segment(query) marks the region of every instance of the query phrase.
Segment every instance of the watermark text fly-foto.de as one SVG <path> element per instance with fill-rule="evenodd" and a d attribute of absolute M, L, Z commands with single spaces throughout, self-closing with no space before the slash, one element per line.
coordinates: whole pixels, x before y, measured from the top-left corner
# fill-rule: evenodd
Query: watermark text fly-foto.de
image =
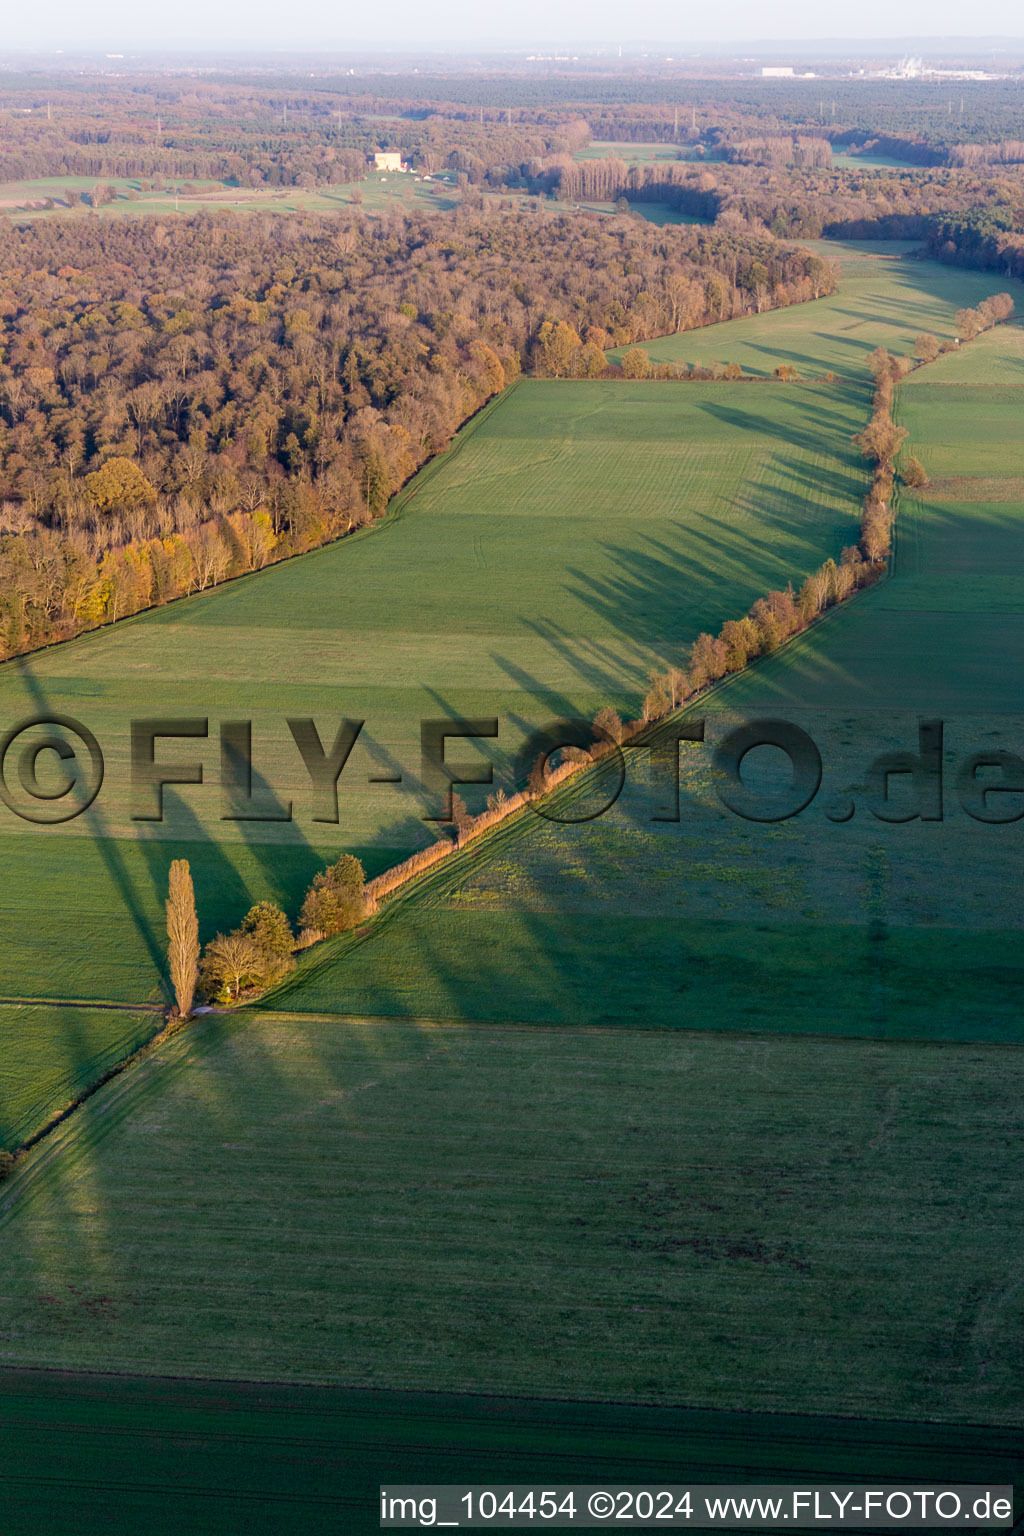
<path fill-rule="evenodd" d="M 1000 747 L 962 753 L 950 764 L 945 761 L 943 721 L 921 720 L 903 749 L 879 753 L 867 762 L 856 790 L 818 800 L 823 778 L 823 758 L 813 738 L 798 725 L 774 717 L 723 725 L 715 743 L 706 740 L 706 720 L 685 718 L 621 743 L 585 719 L 564 716 L 532 731 L 508 765 L 513 782 L 532 784 L 531 809 L 547 819 L 570 824 L 595 820 L 613 808 L 627 782 L 627 760 L 640 750 L 649 755 L 649 821 L 659 823 L 680 821 L 680 749 L 706 751 L 711 786 L 724 809 L 749 822 L 779 823 L 817 806 L 828 821 L 842 825 L 861 811 L 882 822 L 941 822 L 953 803 L 970 819 L 994 826 L 1024 819 L 1024 757 Z M 271 790 L 254 756 L 252 721 L 189 716 L 135 719 L 127 726 L 131 819 L 140 823 L 165 821 L 165 789 L 176 786 L 204 786 L 219 797 L 218 814 L 224 821 L 340 823 L 339 786 L 354 780 L 350 758 L 367 722 L 349 718 L 286 717 L 293 774 L 286 798 Z M 16 818 L 40 825 L 63 825 L 86 813 L 102 795 L 106 772 L 105 746 L 85 723 L 61 713 L 32 715 L 11 725 L 0 740 L 0 801 Z M 412 790 L 427 807 L 420 814 L 428 822 L 452 821 L 454 792 L 460 786 L 494 784 L 494 762 L 459 765 L 448 755 L 456 741 L 497 742 L 500 722 L 495 718 L 421 720 L 419 774 Z M 602 770 L 588 796 L 546 795 L 548 767 L 570 752 L 592 754 Z M 785 782 L 767 787 L 744 776 L 744 764 L 761 748 L 772 748 L 786 760 Z M 401 770 L 369 773 L 368 782 L 410 792 Z"/>
<path fill-rule="evenodd" d="M 1013 1488 L 964 1485 L 933 1487 L 882 1485 L 856 1487 L 824 1485 L 809 1488 L 790 1485 L 558 1485 L 552 1486 L 494 1485 L 388 1485 L 380 1488 L 380 1527 L 413 1528 L 455 1527 L 468 1529 L 597 1527 L 642 1530 L 675 1528 L 747 1530 L 751 1532 L 838 1529 L 879 1532 L 906 1529 L 944 1529 L 1007 1530 L 1013 1519 Z"/>

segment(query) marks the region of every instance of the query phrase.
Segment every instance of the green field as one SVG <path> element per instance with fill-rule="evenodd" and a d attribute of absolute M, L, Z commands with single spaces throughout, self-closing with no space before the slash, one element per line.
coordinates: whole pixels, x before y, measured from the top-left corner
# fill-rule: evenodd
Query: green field
<path fill-rule="evenodd" d="M 143 192 L 137 178 L 57 177 L 0 184 L 0 217 L 6 212 L 20 224 L 44 217 L 135 217 L 152 214 L 191 216 L 204 211 L 230 211 L 242 213 L 328 213 L 359 204 L 370 216 L 386 212 L 425 213 L 451 210 L 459 204 L 455 172 L 438 172 L 428 179 L 414 173 L 371 173 L 359 182 L 325 185 L 307 191 L 296 187 L 247 189 L 226 183 L 215 190 L 185 195 L 179 188 L 190 184 L 180 180 L 178 190 Z M 638 215 L 657 225 L 707 222 L 656 202 L 637 202 L 630 205 Z M 116 199 L 94 210 L 85 204 L 71 208 L 66 196 L 68 188 L 90 194 L 98 182 L 116 189 Z M 529 197 L 544 214 L 561 214 L 581 206 L 586 211 L 614 214 L 614 204 L 598 202 L 571 203 L 545 198 Z M 517 202 L 524 200 L 519 194 L 485 193 L 488 205 L 492 207 L 512 196 Z M 49 199 L 55 203 L 52 209 L 35 206 Z M 212 186 L 210 180 L 199 179 L 190 185 Z"/>
<path fill-rule="evenodd" d="M 629 204 L 629 213 L 661 227 L 668 225 L 690 225 L 705 224 L 711 222 L 698 216 L 684 213 L 663 203 L 631 200 Z M 613 215 L 618 213 L 616 205 L 610 202 L 545 199 L 538 202 L 539 210 L 549 215 L 555 215 L 581 211 Z"/>
<path fill-rule="evenodd" d="M 1020 1196 L 1016 1148 L 1024 1127 L 1023 1056 L 990 1050 L 642 1032 L 396 1027 L 252 1016 L 204 1020 L 100 1091 L 29 1158 L 0 1207 L 0 1362 L 138 1373 L 343 1383 L 956 1421 L 1019 1423 L 1022 1320 L 1017 1255 L 1007 1237 Z"/>
<path fill-rule="evenodd" d="M 412 485 L 383 523 L 325 550 L 0 669 L 0 708 L 9 723 L 56 711 L 82 721 L 102 741 L 107 769 L 103 793 L 92 810 L 65 827 L 34 828 L 3 811 L 4 904 L 0 919 L 0 997 L 142 1003 L 166 999 L 164 909 L 169 861 L 188 857 L 196 883 L 203 941 L 235 925 L 255 900 L 274 898 L 294 917 L 315 872 L 344 849 L 358 853 L 370 875 L 433 840 L 419 778 L 421 718 L 498 716 L 497 772 L 508 787 L 523 734 L 557 715 L 595 712 L 608 702 L 634 710 L 650 667 L 681 660 L 698 629 L 743 609 L 765 589 L 801 575 L 853 538 L 864 474 L 848 441 L 867 411 L 862 390 L 713 388 L 526 381 L 481 416 Z M 198 710 L 209 719 L 212 741 L 163 743 L 168 761 L 204 760 L 204 786 L 167 789 L 164 824 L 131 821 L 128 736 L 135 717 L 189 717 Z M 313 824 L 308 782 L 285 721 L 314 715 L 327 739 L 340 715 L 366 722 L 340 784 L 340 825 Z M 293 801 L 293 822 L 225 823 L 217 779 L 219 722 L 252 719 L 257 791 L 269 811 Z M 0 1123 L 24 1127 L 26 1106 L 62 1104 L 68 1078 L 61 1052 L 47 1049 L 20 1057 L 16 1072 L 0 1078 Z M 94 1020 L 95 1053 L 116 1058 L 124 1041 L 124 1016 L 109 1013 Z M 451 750 L 456 762 L 480 758 L 488 743 Z M 404 774 L 404 787 L 367 782 L 394 770 Z M 58 1015 L 38 1040 L 61 1037 Z"/>
<path fill-rule="evenodd" d="M 708 223 L 709 221 L 693 215 L 683 213 L 662 203 L 641 201 L 630 201 L 630 211 L 659 226 L 678 224 L 688 224 L 692 225 Z"/>
<path fill-rule="evenodd" d="M 262 1536 L 293 1536 L 297 1528 L 313 1536 L 377 1531 L 379 1488 L 401 1482 L 534 1483 L 537 1487 L 599 1479 L 625 1485 L 676 1484 L 683 1465 L 691 1482 L 741 1481 L 844 1482 L 1020 1483 L 1024 1448 L 1020 1432 L 1004 1429 L 749 1414 L 459 1395 L 86 1376 L 65 1373 L 0 1373 L 0 1410 L 5 1442 L 4 1536 L 38 1536 L 40 1530 L 73 1530 L 87 1536 L 107 1536 L 111 1529 L 144 1529 L 158 1536 L 219 1536 L 257 1521 Z M 117 1525 L 99 1485 L 116 1496 Z"/>
<path fill-rule="evenodd" d="M 978 723 L 980 749 L 998 731 L 1012 750 L 1019 750 L 1023 734 L 1017 677 L 1024 662 L 1024 582 L 1020 558 L 1024 540 L 1024 446 L 1020 426 L 1024 387 L 1021 326 L 999 326 L 965 348 L 913 373 L 900 387 L 897 417 L 910 433 L 905 452 L 919 455 L 934 483 L 925 492 L 901 497 L 894 575 L 884 586 L 721 690 L 723 708 L 748 709 L 755 698 L 770 708 L 835 705 L 838 685 L 851 707 L 873 706 L 939 714 L 956 711 Z"/>
<path fill-rule="evenodd" d="M 0 999 L 0 1147 L 18 1146 L 64 1109 L 104 1073 L 154 1035 L 163 1023 L 158 1014 L 78 1007 L 4 1004 Z"/>
<path fill-rule="evenodd" d="M 943 340 L 955 336 L 955 310 L 974 304 L 1007 286 L 996 274 L 965 271 L 906 256 L 912 246 L 881 241 L 863 245 L 805 241 L 823 259 L 841 262 L 842 278 L 839 290 L 832 297 L 641 344 L 653 362 L 710 367 L 736 361 L 748 374 L 770 376 L 779 365 L 791 365 L 811 378 L 830 370 L 844 377 L 865 378 L 867 355 L 880 344 L 899 354 L 910 355 L 917 335 L 928 331 Z M 609 352 L 611 360 L 621 360 L 625 347 Z"/>
<path fill-rule="evenodd" d="M 147 1000 L 159 983 L 166 864 L 191 844 L 205 931 L 236 920 L 256 897 L 271 893 L 294 909 L 316 868 L 336 849 L 356 850 L 373 872 L 431 840 L 419 787 L 419 721 L 427 716 L 499 716 L 498 756 L 507 778 L 525 729 L 567 711 L 592 716 L 605 702 L 634 707 L 651 666 L 682 659 L 695 632 L 745 607 L 766 588 L 800 576 L 853 537 L 864 474 L 847 439 L 863 420 L 867 400 L 860 390 L 712 388 L 524 382 L 462 434 L 455 449 L 419 476 L 384 523 L 320 552 L 0 669 L 0 709 L 10 722 L 54 709 L 80 719 L 100 738 L 107 756 L 107 781 L 94 809 L 64 828 L 29 828 L 5 811 L 2 837 L 8 880 L 0 990 L 11 996 Z M 163 826 L 130 820 L 128 740 L 142 700 L 146 716 L 208 715 L 212 734 L 241 711 L 253 720 L 257 782 L 268 807 L 294 801 L 293 823 L 225 823 L 217 784 L 217 743 L 166 743 L 171 761 L 205 758 L 208 783 L 169 791 Z M 307 779 L 284 721 L 293 714 L 367 722 L 341 783 L 341 826 L 312 824 Z M 368 777 L 397 767 L 408 788 L 368 783 Z"/>
<path fill-rule="evenodd" d="M 204 939 L 236 922 L 251 902 L 269 895 L 294 914 L 314 871 L 344 848 L 357 852 L 371 875 L 430 840 L 419 781 L 419 720 L 435 715 L 499 716 L 499 744 L 454 748 L 457 761 L 490 754 L 507 782 L 523 730 L 563 713 L 591 715 L 606 702 L 633 711 L 650 667 L 684 660 L 691 638 L 851 542 L 864 473 L 848 442 L 867 414 L 863 387 L 525 382 L 480 416 L 411 486 L 384 523 L 322 552 L 0 669 L 0 701 L 8 721 L 55 709 L 83 720 L 102 740 L 108 777 L 97 807 L 66 828 L 31 828 L 6 813 L 0 840 L 6 869 L 0 996 L 141 1003 L 163 998 L 163 904 L 169 860 L 188 856 L 195 872 Z M 819 1029 L 821 968 L 845 977 L 833 1027 L 864 1034 L 862 915 L 844 894 L 869 855 L 870 829 L 850 831 L 834 879 L 822 881 L 816 838 L 777 828 L 783 880 L 705 788 L 703 815 L 689 826 L 652 827 L 644 778 L 632 769 L 627 794 L 609 817 L 573 833 L 516 823 L 403 898 L 364 947 L 317 950 L 296 976 L 289 1007 L 398 1016 L 630 1021 Z M 904 902 L 898 945 L 891 947 L 888 1024 L 875 1019 L 866 1032 L 1015 1039 L 1014 971 L 999 971 L 1000 937 L 983 953 L 976 938 L 1001 873 L 992 849 L 970 900 Z M 208 715 L 212 741 L 165 744 L 169 761 L 204 760 L 206 784 L 168 789 L 165 824 L 133 823 L 128 812 L 128 728 L 144 698 L 146 715 Z M 312 824 L 305 777 L 284 722 L 292 714 L 366 720 L 341 784 L 339 827 Z M 294 801 L 292 823 L 224 823 L 216 776 L 219 721 L 253 718 L 257 789 L 268 809 Z M 931 675 L 929 651 L 892 678 L 889 608 L 901 576 L 786 651 L 805 691 L 804 659 L 824 637 L 869 629 L 877 673 L 901 707 L 914 675 Z M 931 1004 L 935 954 L 957 933 L 991 981 L 987 1007 L 962 1006 L 955 1027 Z M 24 1107 L 60 1102 L 68 1080 L 60 1052 L 31 1055 L 5 1083 L 4 1122 L 22 1126 Z M 716 971 L 681 1000 L 679 963 L 710 954 Z M 855 260 L 846 275 L 925 274 L 928 267 Z M 123 1017 L 99 1016 L 94 1056 L 107 1018 L 110 1055 L 122 1048 Z M 936 379 L 972 362 L 969 348 L 936 364 Z M 905 744 L 906 720 L 884 721 L 883 742 Z M 749 675 L 773 698 L 773 662 Z M 993 433 L 1012 429 L 1012 404 L 999 404 Z M 993 614 L 983 621 L 996 642 L 1008 619 Z M 623 923 L 634 937 L 624 956 L 613 942 Z M 742 982 L 754 957 L 763 980 L 756 990 Z M 397 770 L 403 789 L 367 780 Z M 886 330 L 883 315 L 864 339 L 873 344 Z M 878 703 L 873 684 L 849 698 Z M 491 969 L 473 970 L 479 943 Z M 955 838 L 943 858 L 956 869 Z"/>
<path fill-rule="evenodd" d="M 18 222 L 60 214 L 78 218 L 91 216 L 93 209 L 83 205 L 70 209 L 65 193 L 68 188 L 89 194 L 98 183 L 115 188 L 118 197 L 94 211 L 105 217 L 130 217 L 153 214 L 193 215 L 200 211 L 275 212 L 331 212 L 359 201 L 370 214 L 390 209 L 424 212 L 450 209 L 455 206 L 454 176 L 444 173 L 427 182 L 408 173 L 372 173 L 361 182 L 321 186 L 308 191 L 296 187 L 248 189 L 226 184 L 216 191 L 184 195 L 179 191 L 143 192 L 138 179 L 97 177 L 55 177 L 0 184 L 0 213 L 9 212 Z M 210 179 L 198 178 L 190 183 L 180 178 L 177 185 L 212 186 Z M 50 211 L 29 206 L 53 198 L 56 207 Z"/>
<path fill-rule="evenodd" d="M 308 953 L 275 997 L 275 1005 L 302 1012 L 572 1025 L 841 1035 L 895 1039 L 1020 1042 L 1024 947 L 1017 918 L 1005 908 L 1007 828 L 981 826 L 958 811 L 949 782 L 950 816 L 944 825 L 885 826 L 865 813 L 837 826 L 824 813 L 860 794 L 867 765 L 880 753 L 917 747 L 917 715 L 861 696 L 843 708 L 805 707 L 798 686 L 781 702 L 752 688 L 746 706 L 715 714 L 708 700 L 707 745 L 682 748 L 680 821 L 658 823 L 666 794 L 652 776 L 645 748 L 627 749 L 627 787 L 611 811 L 573 828 L 543 820 L 529 811 L 395 895 L 365 936 L 341 938 Z M 823 785 L 812 807 L 793 820 L 769 826 L 743 820 L 722 808 L 710 757 L 715 745 L 741 719 L 775 715 L 799 724 L 816 742 L 824 763 Z M 989 719 L 950 723 L 947 734 L 950 782 L 956 757 L 990 743 L 1019 748 L 1021 735 Z M 581 786 L 564 786 L 555 803 L 561 815 L 577 815 L 600 803 Z"/>
<path fill-rule="evenodd" d="M 927 168 L 912 162 L 897 159 L 889 156 L 869 154 L 855 154 L 833 150 L 832 162 L 833 168 L 872 171 L 894 170 L 901 171 L 923 171 Z"/>
<path fill-rule="evenodd" d="M 658 162 L 692 161 L 697 158 L 693 146 L 664 143 L 640 143 L 594 140 L 584 149 L 578 152 L 573 158 L 578 161 L 583 161 L 601 158 L 616 158 L 631 164 Z"/>
<path fill-rule="evenodd" d="M 963 812 L 956 787 L 956 765 L 983 747 L 1022 751 L 1024 727 L 1016 678 L 1024 662 L 1024 491 L 1019 400 L 1005 382 L 954 387 L 957 372 L 1006 380 L 1020 353 L 1020 330 L 1009 325 L 980 340 L 983 360 L 961 352 L 914 374 L 901 389 L 899 412 L 928 468 L 955 477 L 956 501 L 943 499 L 941 486 L 900 507 L 897 562 L 890 578 L 721 688 L 689 713 L 709 714 L 707 747 L 685 746 L 680 822 L 652 822 L 663 798 L 641 748 L 628 750 L 627 789 L 606 816 L 571 828 L 526 814 L 399 894 L 365 940 L 342 939 L 309 954 L 279 995 L 289 1009 L 411 1017 L 616 1024 L 1019 1042 L 1024 943 L 1019 915 L 1006 904 L 1006 857 L 1019 828 L 981 825 Z M 804 814 L 773 826 L 744 821 L 722 808 L 710 757 L 715 744 L 741 719 L 768 716 L 794 721 L 815 741 L 823 762 L 823 787 Z M 945 720 L 945 821 L 881 823 L 865 806 L 869 764 L 882 753 L 917 749 L 920 717 Z M 587 791 L 568 787 L 558 793 L 569 815 Z M 826 819 L 852 805 L 863 808 L 850 821 Z"/>
<path fill-rule="evenodd" d="M 901 397 L 907 404 L 931 386 L 948 385 L 953 386 L 972 385 L 1024 387 L 1024 325 L 1019 315 L 1015 320 L 988 330 L 966 345 L 939 358 L 925 370 L 904 381 Z M 1017 285 L 1010 283 L 1009 287 L 1014 290 L 1019 311 L 1023 303 Z M 1015 435 L 1010 433 L 1006 445 L 1011 450 L 1017 447 Z M 1001 291 L 1004 286 L 993 276 L 992 291 Z"/>

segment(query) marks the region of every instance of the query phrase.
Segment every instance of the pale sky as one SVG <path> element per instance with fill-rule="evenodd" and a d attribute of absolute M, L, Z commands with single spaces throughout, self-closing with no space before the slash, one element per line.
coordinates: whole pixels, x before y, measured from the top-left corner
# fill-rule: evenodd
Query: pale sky
<path fill-rule="evenodd" d="M 476 0 L 389 0 L 373 5 L 319 0 L 177 0 L 170 4 L 141 4 L 136 0 L 46 0 L 24 6 L 6 0 L 0 39 L 0 52 L 17 48 L 123 50 L 209 46 L 244 50 L 321 48 L 332 50 L 386 47 L 401 51 L 452 46 L 530 48 L 558 42 L 580 47 L 594 44 L 652 42 L 679 49 L 710 41 L 737 45 L 750 40 L 793 40 L 1024 36 L 1018 0 L 857 0 L 857 4 L 822 6 L 819 0 L 721 0 L 709 6 L 663 0 L 521 0 L 497 5 Z"/>

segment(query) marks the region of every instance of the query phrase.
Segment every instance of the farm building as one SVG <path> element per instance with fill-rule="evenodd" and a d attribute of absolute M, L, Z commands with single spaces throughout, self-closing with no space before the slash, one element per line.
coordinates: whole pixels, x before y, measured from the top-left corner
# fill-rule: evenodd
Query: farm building
<path fill-rule="evenodd" d="M 392 152 L 375 152 L 374 157 L 374 163 L 375 169 L 383 171 L 402 171 L 404 168 L 400 152 Z"/>

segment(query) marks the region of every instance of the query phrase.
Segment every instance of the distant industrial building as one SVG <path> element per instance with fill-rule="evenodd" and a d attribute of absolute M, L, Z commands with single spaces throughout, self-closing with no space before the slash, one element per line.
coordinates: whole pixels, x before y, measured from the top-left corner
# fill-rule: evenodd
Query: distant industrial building
<path fill-rule="evenodd" d="M 375 152 L 374 157 L 374 167 L 380 171 L 401 171 L 405 169 L 400 152 Z"/>
<path fill-rule="evenodd" d="M 891 78 L 900 79 L 921 79 L 925 72 L 922 57 L 908 57 L 900 61 L 892 72 Z"/>
<path fill-rule="evenodd" d="M 762 77 L 769 78 L 785 78 L 794 77 L 795 73 L 794 67 L 790 66 L 763 66 L 761 70 Z"/>
<path fill-rule="evenodd" d="M 921 57 L 906 57 L 891 69 L 884 71 L 874 77 L 894 80 L 973 81 L 989 81 L 1008 77 L 978 69 L 942 69 L 926 65 Z"/>

